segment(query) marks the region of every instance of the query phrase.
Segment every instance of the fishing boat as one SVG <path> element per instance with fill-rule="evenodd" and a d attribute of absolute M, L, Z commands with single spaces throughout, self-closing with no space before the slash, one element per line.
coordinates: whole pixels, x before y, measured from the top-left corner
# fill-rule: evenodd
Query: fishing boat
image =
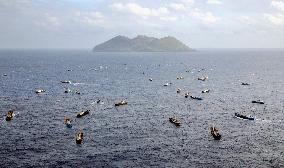
<path fill-rule="evenodd" d="M 153 79 L 151 78 L 149 78 L 149 81 L 153 81 Z"/>
<path fill-rule="evenodd" d="M 264 104 L 264 101 L 258 100 L 256 101 L 252 101 L 252 103 L 260 104 Z"/>
<path fill-rule="evenodd" d="M 63 92 L 66 93 L 70 93 L 72 91 L 69 89 L 67 89 Z"/>
<path fill-rule="evenodd" d="M 68 128 L 72 128 L 72 122 L 71 124 L 72 120 L 69 118 L 65 117 L 64 122 L 64 123 Z"/>
<path fill-rule="evenodd" d="M 75 141 L 76 139 L 76 144 L 81 144 L 83 142 L 84 136 L 83 132 L 81 130 L 76 136 Z"/>
<path fill-rule="evenodd" d="M 177 80 L 184 79 L 184 77 L 180 76 L 179 76 L 176 78 Z"/>
<path fill-rule="evenodd" d="M 251 84 L 247 83 L 242 82 L 241 85 L 249 85 Z"/>
<path fill-rule="evenodd" d="M 82 94 L 77 90 L 76 89 L 75 94 Z"/>
<path fill-rule="evenodd" d="M 177 90 L 177 93 L 180 93 L 181 91 L 181 89 L 179 87 Z"/>
<path fill-rule="evenodd" d="M 251 116 L 242 115 L 242 114 L 235 113 L 235 117 L 243 119 L 251 120 L 255 120 L 255 118 Z"/>
<path fill-rule="evenodd" d="M 203 89 L 202 93 L 209 93 L 211 91 L 208 89 L 204 90 Z"/>
<path fill-rule="evenodd" d="M 189 96 L 193 99 L 198 100 L 204 100 L 202 98 L 193 96 Z"/>
<path fill-rule="evenodd" d="M 71 84 L 71 81 L 61 81 L 61 83 Z"/>
<path fill-rule="evenodd" d="M 9 110 L 6 116 L 6 121 L 11 121 L 15 115 L 14 111 L 13 110 Z"/>
<path fill-rule="evenodd" d="M 46 92 L 46 90 L 42 89 L 38 89 L 34 92 L 38 94 Z"/>
<path fill-rule="evenodd" d="M 218 129 L 215 127 L 210 127 L 210 130 L 211 134 L 215 140 L 220 140 L 221 139 L 221 135 L 219 133 Z"/>
<path fill-rule="evenodd" d="M 185 92 L 185 98 L 188 98 L 190 94 L 188 91 L 186 94 Z"/>
<path fill-rule="evenodd" d="M 209 78 L 207 77 L 199 77 L 198 80 L 204 81 Z"/>
<path fill-rule="evenodd" d="M 129 103 L 124 100 L 123 100 L 117 103 L 115 103 L 115 106 L 119 106 L 126 105 Z"/>
<path fill-rule="evenodd" d="M 164 86 L 169 86 L 171 84 L 169 83 L 165 83 Z"/>
<path fill-rule="evenodd" d="M 171 117 L 170 116 L 169 121 L 174 124 L 178 127 L 181 126 L 181 121 L 175 117 Z"/>
<path fill-rule="evenodd" d="M 90 110 L 85 110 L 87 111 L 83 111 L 77 114 L 77 118 L 80 118 L 88 114 L 89 114 Z"/>

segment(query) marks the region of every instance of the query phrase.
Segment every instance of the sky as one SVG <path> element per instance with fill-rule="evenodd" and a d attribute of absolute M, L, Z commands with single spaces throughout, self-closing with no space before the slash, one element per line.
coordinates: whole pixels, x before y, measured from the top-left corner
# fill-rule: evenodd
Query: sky
<path fill-rule="evenodd" d="M 180 40 L 192 48 L 284 48 L 284 0 L 119 0 L 13 0 L 0 0 L 0 48 L 66 48 L 71 49 L 88 48 L 92 48 L 96 45 L 118 35 L 123 35 L 132 38 L 138 35 L 146 35 L 160 38 L 166 36 L 173 36 Z"/>

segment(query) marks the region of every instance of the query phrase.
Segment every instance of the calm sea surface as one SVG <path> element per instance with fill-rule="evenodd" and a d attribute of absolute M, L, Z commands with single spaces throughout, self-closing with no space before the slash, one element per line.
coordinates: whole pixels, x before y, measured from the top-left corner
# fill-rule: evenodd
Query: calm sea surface
<path fill-rule="evenodd" d="M 0 161 L 0 167 L 227 167 L 284 167 L 284 50 L 203 50 L 187 53 L 94 53 L 82 50 L 0 50 L 0 57 Z M 210 125 L 215 125 L 222 135 L 222 139 L 218 141 L 214 140 L 209 131 Z M 84 132 L 85 138 L 83 144 L 76 146 L 75 135 L 80 129 Z M 242 120 L 234 117 L 235 112 L 255 116 L 255 121 Z M 167 118 L 175 116 L 181 119 L 182 125 L 178 128 L 169 122 Z M 16 115 L 13 120 L 8 123 L 5 119 L 6 112 L 14 108 Z M 70 129 L 66 127 L 63 122 L 65 116 L 72 117 L 74 126 Z M 200 101 L 183 97 L 186 91 L 204 99 Z M 76 114 L 82 110 L 90 109 L 90 115 L 77 119 Z M 121 100 L 128 100 L 128 105 L 115 108 L 113 104 Z M 252 104 L 251 100 L 264 100 L 264 105 Z M 208 81 L 198 81 L 197 77 L 208 76 Z M 46 89 L 44 94 L 36 94 L 35 89 Z M 70 80 L 72 84 L 61 84 L 61 80 Z M 210 89 L 210 93 L 204 94 L 200 93 L 205 89 Z M 242 82 L 250 83 L 250 86 L 241 86 Z M 181 94 L 176 93 L 177 88 L 182 88 Z M 68 88 L 74 92 L 68 93 L 63 92 Z M 183 76 L 185 79 L 177 80 L 177 76 Z M 99 104 L 95 103 L 99 98 L 103 102 Z M 173 83 L 165 88 L 164 83 Z M 81 91 L 80 95 L 74 93 L 75 90 Z"/>

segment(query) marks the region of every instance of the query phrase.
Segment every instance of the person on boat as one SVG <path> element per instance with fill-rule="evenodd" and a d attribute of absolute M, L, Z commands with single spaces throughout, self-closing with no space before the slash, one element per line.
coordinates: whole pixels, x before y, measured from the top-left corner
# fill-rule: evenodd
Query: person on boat
<path fill-rule="evenodd" d="M 14 116 L 14 111 L 13 110 L 9 110 L 6 117 L 6 121 L 11 121 Z"/>
<path fill-rule="evenodd" d="M 80 131 L 76 136 L 76 142 L 77 144 L 81 144 L 83 140 L 83 137 L 84 135 L 82 131 Z"/>
<path fill-rule="evenodd" d="M 67 124 L 71 124 L 71 119 L 67 117 L 64 118 L 64 123 Z"/>

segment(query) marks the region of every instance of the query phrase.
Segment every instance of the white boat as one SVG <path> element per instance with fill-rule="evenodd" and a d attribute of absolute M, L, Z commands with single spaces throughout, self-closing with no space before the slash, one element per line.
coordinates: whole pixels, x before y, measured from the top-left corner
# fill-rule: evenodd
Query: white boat
<path fill-rule="evenodd" d="M 42 93 L 47 91 L 43 89 L 39 89 L 35 91 L 37 94 Z"/>

